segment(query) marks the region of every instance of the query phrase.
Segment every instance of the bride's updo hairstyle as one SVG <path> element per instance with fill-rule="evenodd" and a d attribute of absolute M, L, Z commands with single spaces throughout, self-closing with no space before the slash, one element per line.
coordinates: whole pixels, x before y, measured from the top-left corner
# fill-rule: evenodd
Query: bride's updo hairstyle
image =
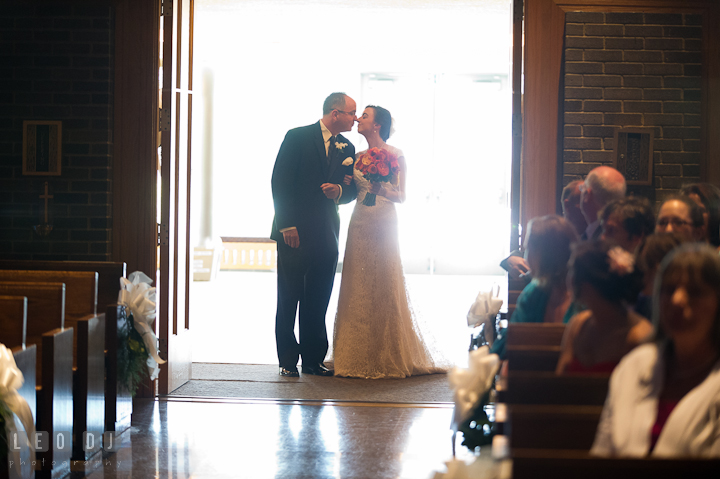
<path fill-rule="evenodd" d="M 392 118 L 390 112 L 386 109 L 380 106 L 368 105 L 368 108 L 372 108 L 374 111 L 374 122 L 380 125 L 380 129 L 379 134 L 383 141 L 387 141 L 391 134 Z"/>

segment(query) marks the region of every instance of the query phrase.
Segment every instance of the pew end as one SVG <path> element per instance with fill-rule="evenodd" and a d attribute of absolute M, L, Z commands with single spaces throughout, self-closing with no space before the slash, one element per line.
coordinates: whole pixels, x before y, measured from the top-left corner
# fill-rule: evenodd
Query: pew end
<path fill-rule="evenodd" d="M 105 330 L 106 365 L 105 388 L 105 432 L 112 432 L 118 440 L 123 433 L 130 428 L 133 408 L 132 401 L 132 396 L 125 386 L 119 382 L 118 367 L 118 332 L 127 327 L 128 317 L 126 306 L 115 303 L 107 307 Z"/>
<path fill-rule="evenodd" d="M 77 366 L 73 372 L 74 377 L 73 386 L 73 449 L 72 460 L 77 461 L 87 461 L 101 450 L 102 443 L 100 439 L 104 431 L 105 399 L 105 331 L 106 319 L 105 314 L 97 315 L 91 314 L 77 321 Z M 94 444 L 95 448 L 88 450 L 83 450 L 83 432 L 92 433 L 96 440 Z"/>
<path fill-rule="evenodd" d="M 40 468 L 35 472 L 38 479 L 55 479 L 69 474 L 72 448 L 73 394 L 73 373 L 72 368 L 73 336 L 74 332 L 72 328 L 63 329 L 59 328 L 42 334 L 42 354 L 41 361 L 43 374 L 40 385 L 36 388 L 37 398 L 37 407 L 36 430 L 49 432 L 49 438 L 55 438 L 57 433 L 62 435 L 62 445 L 58 439 L 52 441 L 52 446 L 48 451 L 36 453 Z"/>

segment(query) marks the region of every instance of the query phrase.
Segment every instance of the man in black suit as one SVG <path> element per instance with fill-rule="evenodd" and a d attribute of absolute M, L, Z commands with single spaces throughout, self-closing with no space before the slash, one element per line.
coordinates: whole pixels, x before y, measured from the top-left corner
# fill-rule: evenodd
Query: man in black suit
<path fill-rule="evenodd" d="M 324 102 L 322 119 L 312 125 L 296 128 L 287 133 L 278 153 L 272 176 L 272 190 L 275 212 L 271 236 L 277 243 L 278 259 L 277 263 L 278 287 L 276 322 L 276 341 L 281 377 L 298 377 L 297 361 L 302 356 L 302 373 L 332 377 L 333 373 L 323 365 L 328 346 L 325 316 L 332 290 L 338 258 L 338 239 L 340 222 L 337 205 L 347 203 L 356 198 L 357 192 L 354 182 L 343 184 L 344 176 L 352 174 L 355 153 L 354 146 L 339 133 L 351 130 L 356 120 L 356 102 L 344 93 L 333 93 Z M 299 342 L 294 335 L 295 318 L 299 303 Z"/>

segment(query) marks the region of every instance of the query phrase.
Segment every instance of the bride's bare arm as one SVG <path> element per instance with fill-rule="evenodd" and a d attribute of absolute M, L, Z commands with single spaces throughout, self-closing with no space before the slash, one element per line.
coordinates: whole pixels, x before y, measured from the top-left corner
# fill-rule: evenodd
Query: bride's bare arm
<path fill-rule="evenodd" d="M 386 197 L 389 200 L 398 203 L 404 202 L 406 197 L 405 191 L 406 179 L 406 164 L 404 156 L 398 158 L 399 169 L 398 176 L 398 183 L 397 188 L 391 189 L 387 188 L 382 184 L 371 184 L 370 192 Z M 377 188 L 377 192 L 372 190 Z"/>

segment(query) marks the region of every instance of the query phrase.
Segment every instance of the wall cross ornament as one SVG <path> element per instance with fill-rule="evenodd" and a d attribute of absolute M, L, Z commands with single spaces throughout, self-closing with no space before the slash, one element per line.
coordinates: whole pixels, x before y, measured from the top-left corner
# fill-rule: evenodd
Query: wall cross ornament
<path fill-rule="evenodd" d="M 39 198 L 44 200 L 44 221 L 42 224 L 36 225 L 33 228 L 39 236 L 47 236 L 52 230 L 53 226 L 48 222 L 49 214 L 49 206 L 48 201 L 55 196 L 49 194 L 48 182 L 46 181 L 44 184 L 44 194 L 39 195 Z"/>

